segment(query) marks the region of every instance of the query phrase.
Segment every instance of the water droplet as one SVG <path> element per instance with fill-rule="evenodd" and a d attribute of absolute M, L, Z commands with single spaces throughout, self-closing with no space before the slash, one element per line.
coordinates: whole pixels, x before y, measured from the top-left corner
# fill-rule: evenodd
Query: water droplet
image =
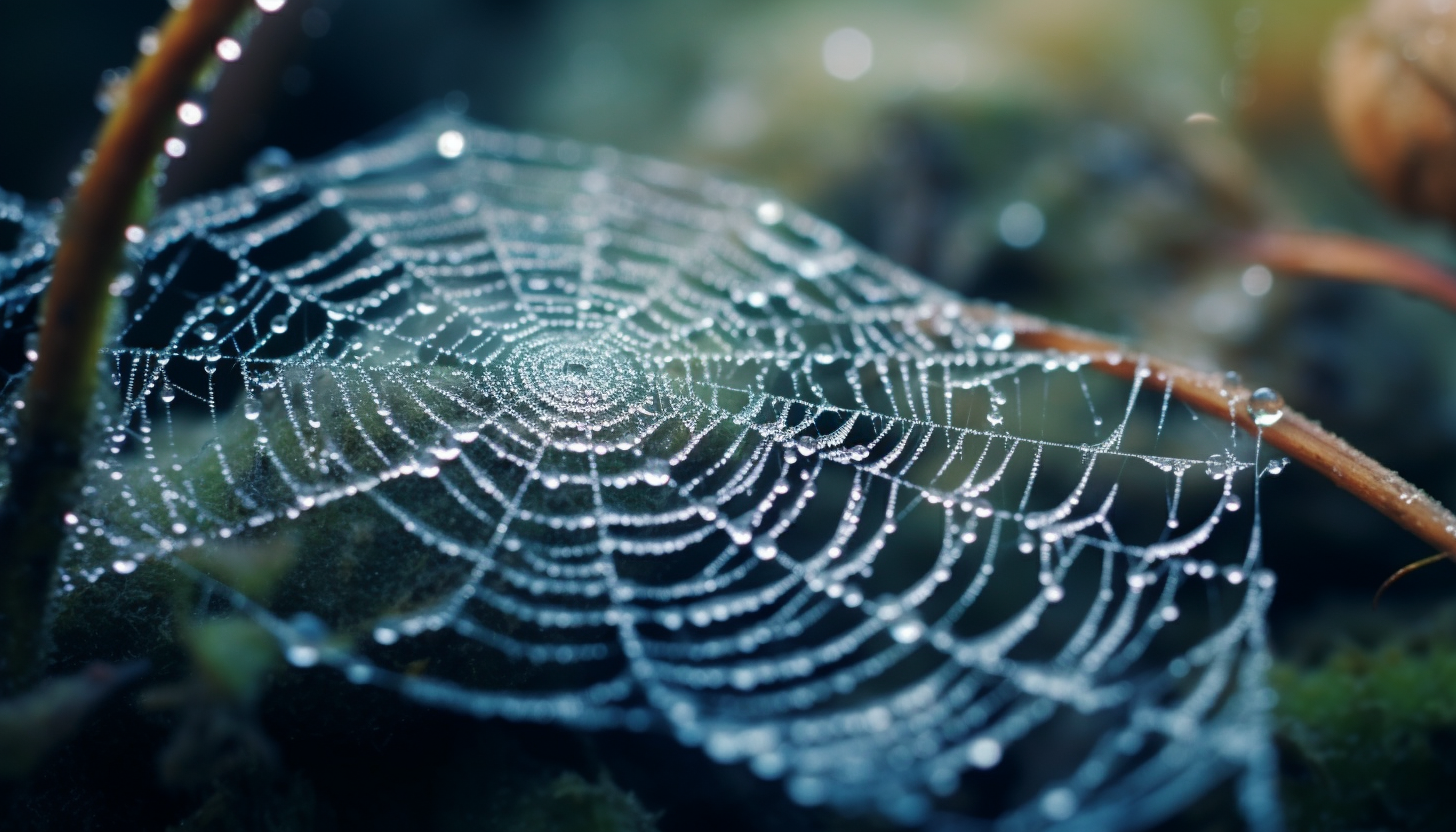
<path fill-rule="evenodd" d="M 1281 396 L 1271 388 L 1261 387 L 1250 394 L 1247 406 L 1248 412 L 1255 424 L 1261 427 L 1268 427 L 1278 422 L 1283 416 L 1283 401 Z"/>
<path fill-rule="evenodd" d="M 910 644 L 918 641 L 924 636 L 926 629 L 922 620 L 914 612 L 903 614 L 893 622 L 889 630 L 891 637 L 897 642 L 903 644 Z"/>
<path fill-rule="evenodd" d="M 975 335 L 978 346 L 999 351 L 1009 349 L 1015 341 L 1015 334 L 1012 329 L 1002 323 L 995 323 L 983 329 Z"/>
<path fill-rule="evenodd" d="M 1003 752 L 1001 743 L 994 739 L 982 737 L 973 741 L 967 748 L 967 759 L 970 764 L 981 769 L 988 769 L 997 765 L 1002 760 Z"/>
<path fill-rule="evenodd" d="M 201 123 L 204 117 L 204 111 L 199 105 L 191 101 L 185 101 L 177 108 L 177 115 L 180 122 L 185 125 L 190 126 L 195 126 Z"/>
<path fill-rule="evenodd" d="M 765 225 L 775 225 L 783 219 L 784 211 L 782 204 L 776 201 L 770 200 L 759 204 L 755 210 L 755 214 L 759 222 Z"/>
<path fill-rule="evenodd" d="M 196 333 L 203 341 L 208 342 L 215 340 L 218 335 L 218 329 L 216 325 L 209 322 L 200 324 L 196 328 Z"/>
<path fill-rule="evenodd" d="M 284 314 L 278 314 L 271 319 L 269 329 L 275 334 L 282 334 L 286 332 L 288 327 L 288 317 Z"/>
<path fill-rule="evenodd" d="M 258 399 L 249 397 L 244 403 L 244 414 L 245 418 L 251 421 L 257 420 L 261 414 L 262 410 L 261 402 Z"/>
<path fill-rule="evenodd" d="M 772 539 L 766 538 L 761 538 L 753 544 L 753 551 L 756 557 L 764 561 L 769 561 L 775 559 L 779 553 L 778 548 Z"/>
<path fill-rule="evenodd" d="M 119 559 L 113 562 L 112 568 L 115 573 L 124 575 L 134 572 L 137 567 L 136 561 L 131 559 Z"/>
<path fill-rule="evenodd" d="M 437 151 L 442 158 L 452 159 L 459 157 L 465 151 L 466 143 L 465 137 L 459 130 L 448 130 L 441 133 L 437 139 L 436 146 Z"/>
<path fill-rule="evenodd" d="M 651 486 L 663 486 L 669 484 L 671 477 L 671 465 L 666 459 L 654 458 L 645 461 L 642 466 L 642 481 Z"/>
<path fill-rule="evenodd" d="M 729 523 L 725 526 L 725 530 L 734 544 L 741 546 L 747 546 L 753 539 L 752 519 L 746 517 L 738 521 Z"/>
<path fill-rule="evenodd" d="M 224 37 L 218 41 L 215 47 L 215 52 L 219 59 L 225 62 L 231 63 L 240 59 L 242 54 L 242 48 L 239 42 L 233 38 L 229 37 Z"/>
<path fill-rule="evenodd" d="M 1040 805 L 1043 813 L 1050 819 L 1056 821 L 1067 820 L 1075 814 L 1078 804 L 1076 794 L 1066 787 L 1058 787 L 1049 790 L 1041 798 Z"/>
<path fill-rule="evenodd" d="M 1018 537 L 1017 542 L 1017 550 L 1023 554 L 1030 554 L 1034 552 L 1036 548 L 1035 538 L 1029 531 L 1022 531 Z"/>

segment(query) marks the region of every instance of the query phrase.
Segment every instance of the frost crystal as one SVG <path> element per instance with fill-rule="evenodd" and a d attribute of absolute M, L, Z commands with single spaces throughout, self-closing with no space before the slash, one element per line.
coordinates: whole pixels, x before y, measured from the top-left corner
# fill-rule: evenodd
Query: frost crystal
<path fill-rule="evenodd" d="M 172 565 L 211 583 L 192 553 L 265 545 L 296 547 L 298 563 L 274 592 L 214 585 L 274 633 L 295 665 L 322 664 L 421 701 L 470 713 L 582 726 L 665 730 L 723 763 L 744 763 L 803 803 L 867 809 L 945 829 L 1127 829 L 1151 824 L 1232 775 L 1254 825 L 1277 826 L 1266 724 L 1264 617 L 1274 580 L 1258 563 L 1257 501 L 1239 499 L 1259 472 L 1251 444 L 1196 418 L 1140 376 L 1130 385 L 1086 373 L 1087 357 L 1022 349 L 994 310 L 960 300 L 854 246 L 835 229 L 763 192 L 659 162 L 432 117 L 374 145 L 349 148 L 315 163 L 266 171 L 253 185 L 175 207 L 130 249 L 122 320 L 108 350 L 101 432 L 72 528 L 69 578 Z M 45 279 L 49 226 L 5 201 L 0 212 L 24 231 L 0 263 L 9 405 L 25 373 L 19 347 Z M 958 787 L 969 814 L 937 808 Z M 2 434 L 13 443 L 13 405 Z M 426 674 L 404 669 L 428 656 Z"/>

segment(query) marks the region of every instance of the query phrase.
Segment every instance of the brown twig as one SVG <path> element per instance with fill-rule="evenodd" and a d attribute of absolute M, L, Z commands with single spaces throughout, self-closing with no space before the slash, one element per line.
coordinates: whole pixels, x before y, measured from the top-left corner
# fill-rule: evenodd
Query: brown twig
<path fill-rule="evenodd" d="M 1229 382 L 1225 377 L 1188 368 L 1175 362 L 1131 350 L 1103 336 L 1051 323 L 1038 317 L 984 307 L 972 310 L 972 317 L 1011 326 L 1020 346 L 1086 355 L 1092 367 L 1110 375 L 1130 379 L 1143 367 L 1149 372 L 1144 382 L 1156 389 L 1172 388 L 1172 396 L 1199 410 L 1232 423 L 1253 435 L 1262 430 L 1263 441 L 1305 464 L 1382 513 L 1413 534 L 1443 552 L 1456 552 L 1456 515 L 1410 483 L 1301 414 L 1286 406 L 1278 422 L 1259 429 L 1248 410 L 1249 389 Z"/>
<path fill-rule="evenodd" d="M 0 651 L 0 679 L 13 686 L 34 675 L 41 666 L 46 640 L 47 610 L 64 533 L 61 517 L 75 504 L 84 436 L 90 417 L 96 385 L 97 362 L 108 310 L 108 288 L 122 253 L 126 226 L 143 220 L 148 180 L 177 108 L 208 61 L 218 40 L 227 34 L 251 4 L 249 0 L 194 0 L 182 10 L 167 16 L 155 53 L 139 60 L 124 101 L 106 121 L 95 145 L 96 157 L 65 212 L 45 305 L 37 359 L 23 396 L 19 442 L 11 458 L 9 488 L 0 507 Z"/>
<path fill-rule="evenodd" d="M 1388 577 L 1376 592 L 1372 601 L 1372 606 L 1377 607 L 1382 596 L 1389 587 L 1407 575 L 1413 572 L 1442 560 L 1449 560 L 1456 561 L 1451 554 L 1443 552 L 1420 559 L 1404 566 Z"/>
<path fill-rule="evenodd" d="M 1456 275 L 1399 248 L 1344 234 L 1277 231 L 1266 231 L 1247 235 L 1236 241 L 1233 249 L 1239 256 L 1262 263 L 1281 277 L 1298 278 L 1321 278 L 1390 287 L 1424 298 L 1456 313 Z"/>

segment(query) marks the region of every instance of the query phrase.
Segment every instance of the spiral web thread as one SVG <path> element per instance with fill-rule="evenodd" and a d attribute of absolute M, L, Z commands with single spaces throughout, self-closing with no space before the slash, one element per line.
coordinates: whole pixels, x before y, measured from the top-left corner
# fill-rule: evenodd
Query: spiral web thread
<path fill-rule="evenodd" d="M 783 782 L 793 799 L 956 829 L 1126 829 L 1153 823 L 1233 775 L 1251 825 L 1277 826 L 1266 719 L 1264 615 L 1275 582 L 1259 564 L 1257 499 L 1240 498 L 1281 463 L 1260 467 L 1257 444 L 1186 410 L 1141 375 L 1130 385 L 1086 373 L 1087 357 L 1019 349 L 1011 330 L 969 314 L 974 307 L 854 246 L 835 229 L 761 191 L 611 150 L 490 130 L 451 116 L 429 116 L 369 146 L 348 147 L 318 162 L 263 170 L 250 186 L 174 207 L 130 250 L 101 420 L 62 589 L 168 564 L 206 581 L 277 636 L 294 665 L 325 664 L 420 701 L 476 714 L 588 727 L 667 731 L 713 758 Z M 11 200 L 0 204 L 16 242 L 0 262 L 9 444 L 54 230 Z M 255 591 L 196 566 L 199 551 L 261 552 L 270 546 L 296 549 L 298 564 L 277 590 Z"/>

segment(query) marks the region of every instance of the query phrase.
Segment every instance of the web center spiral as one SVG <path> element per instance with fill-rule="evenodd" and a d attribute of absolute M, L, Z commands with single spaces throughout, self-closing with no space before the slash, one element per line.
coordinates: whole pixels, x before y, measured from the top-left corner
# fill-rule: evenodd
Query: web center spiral
<path fill-rule="evenodd" d="M 542 331 L 521 340 L 509 353 L 510 371 L 507 376 L 517 387 L 512 393 L 517 400 L 555 430 L 597 431 L 621 422 L 647 406 L 650 386 L 638 355 L 623 338 L 593 330 Z"/>

